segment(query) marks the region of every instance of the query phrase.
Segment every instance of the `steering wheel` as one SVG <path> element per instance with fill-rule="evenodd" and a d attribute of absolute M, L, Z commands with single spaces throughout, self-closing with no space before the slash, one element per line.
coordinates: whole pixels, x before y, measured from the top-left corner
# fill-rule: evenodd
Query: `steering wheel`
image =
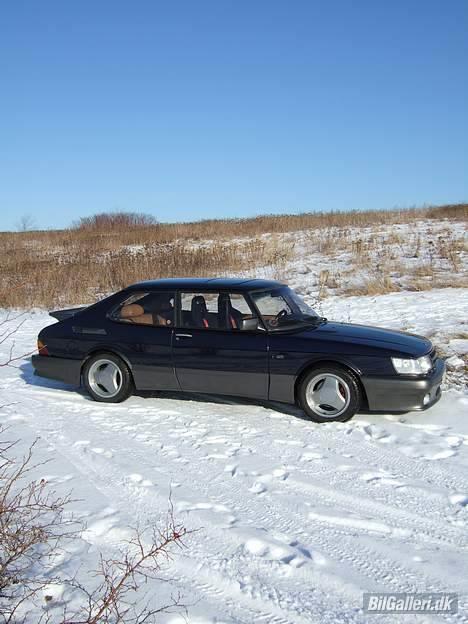
<path fill-rule="evenodd" d="M 287 309 L 283 309 L 278 312 L 274 318 L 269 321 L 269 325 L 273 327 L 277 327 L 282 319 L 288 315 Z"/>

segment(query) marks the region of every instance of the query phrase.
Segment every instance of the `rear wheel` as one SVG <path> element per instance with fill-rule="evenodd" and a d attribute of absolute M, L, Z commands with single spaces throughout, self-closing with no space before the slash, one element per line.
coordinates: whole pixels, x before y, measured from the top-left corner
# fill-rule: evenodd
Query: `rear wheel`
<path fill-rule="evenodd" d="M 83 371 L 84 384 L 88 392 L 94 400 L 101 402 L 116 403 L 123 401 L 131 395 L 133 390 L 133 381 L 130 371 L 127 366 L 119 357 L 109 353 L 101 353 L 93 356 L 86 362 Z"/>
<path fill-rule="evenodd" d="M 358 380 L 355 375 L 346 369 L 338 366 L 329 365 L 311 370 L 301 381 L 298 392 L 298 397 L 300 405 L 308 417 L 312 420 L 319 423 L 336 421 L 343 422 L 353 417 L 360 407 L 362 399 L 362 391 Z"/>

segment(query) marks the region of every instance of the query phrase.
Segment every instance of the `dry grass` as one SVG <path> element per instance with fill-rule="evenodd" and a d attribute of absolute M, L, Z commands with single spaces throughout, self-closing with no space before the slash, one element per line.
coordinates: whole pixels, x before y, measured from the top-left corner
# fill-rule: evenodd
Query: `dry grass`
<path fill-rule="evenodd" d="M 447 219 L 448 229 L 451 219 L 468 220 L 468 204 L 455 206 L 386 211 L 319 213 L 274 216 L 268 215 L 249 219 L 215 220 L 176 224 L 158 224 L 146 215 L 130 214 L 99 215 L 81 220 L 70 229 L 64 230 L 0 233 L 0 307 L 48 307 L 91 302 L 100 297 L 141 279 L 183 276 L 233 275 L 267 266 L 276 278 L 287 277 L 286 266 L 294 250 L 294 233 L 285 240 L 284 233 L 303 232 L 307 241 L 306 253 L 319 253 L 331 257 L 352 250 L 352 267 L 370 268 L 368 283 L 352 292 L 353 286 L 341 290 L 347 294 L 376 294 L 393 290 L 395 286 L 389 275 L 398 271 L 399 259 L 394 250 L 399 243 L 399 234 L 391 229 L 392 243 L 372 233 L 379 226 L 393 226 L 423 219 Z M 460 250 L 444 238 L 433 238 L 433 256 L 442 257 L 457 272 L 460 268 Z M 321 286 L 324 290 L 335 282 L 342 282 L 346 275 L 330 275 Z M 432 272 L 430 266 L 419 270 L 414 276 L 415 283 Z M 415 238 L 413 247 L 416 255 L 427 242 Z M 368 234 L 357 241 L 350 235 L 357 228 Z M 376 248 L 380 255 L 376 267 L 375 256 Z"/>
<path fill-rule="evenodd" d="M 307 286 L 313 285 L 320 298 L 331 294 L 350 295 L 374 295 L 403 290 L 425 290 L 450 286 L 468 287 L 468 244 L 465 221 L 461 219 L 423 219 L 417 218 L 401 223 L 355 227 L 349 226 L 341 228 L 312 229 L 283 236 L 283 240 L 289 238 L 295 241 L 305 266 L 299 272 L 308 274 Z M 296 282 L 293 269 L 285 278 L 292 282 Z M 454 214 L 453 208 L 449 206 L 449 214 Z M 458 214 L 465 215 L 463 206 Z"/>

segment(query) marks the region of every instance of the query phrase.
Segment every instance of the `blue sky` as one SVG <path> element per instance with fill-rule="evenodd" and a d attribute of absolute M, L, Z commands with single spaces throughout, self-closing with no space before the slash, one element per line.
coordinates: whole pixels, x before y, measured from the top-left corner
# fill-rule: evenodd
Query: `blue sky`
<path fill-rule="evenodd" d="M 303 211 L 382 208 L 468 200 L 468 2 L 464 0 L 330 0 L 275 0 L 107 1 L 17 1 L 2 4 L 0 24 L 0 229 L 14 229 L 20 215 L 33 214 L 38 227 L 61 227 L 94 212 L 117 210 L 146 211 L 165 221 Z"/>

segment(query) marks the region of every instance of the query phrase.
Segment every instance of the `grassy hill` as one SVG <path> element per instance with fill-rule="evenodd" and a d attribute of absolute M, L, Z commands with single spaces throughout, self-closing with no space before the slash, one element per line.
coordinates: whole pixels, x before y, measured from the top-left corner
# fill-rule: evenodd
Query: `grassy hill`
<path fill-rule="evenodd" d="M 248 219 L 208 220 L 191 223 L 160 224 L 142 215 L 119 213 L 83 218 L 70 229 L 0 233 L 0 307 L 45 307 L 92 302 L 102 296 L 141 279 L 178 276 L 236 275 L 267 276 L 293 281 L 298 271 L 309 275 L 309 292 L 321 298 L 334 294 L 377 294 L 399 290 L 423 290 L 448 286 L 468 286 L 468 255 L 466 233 L 468 203 L 406 210 L 321 213 L 293 215 L 266 215 Z"/>

